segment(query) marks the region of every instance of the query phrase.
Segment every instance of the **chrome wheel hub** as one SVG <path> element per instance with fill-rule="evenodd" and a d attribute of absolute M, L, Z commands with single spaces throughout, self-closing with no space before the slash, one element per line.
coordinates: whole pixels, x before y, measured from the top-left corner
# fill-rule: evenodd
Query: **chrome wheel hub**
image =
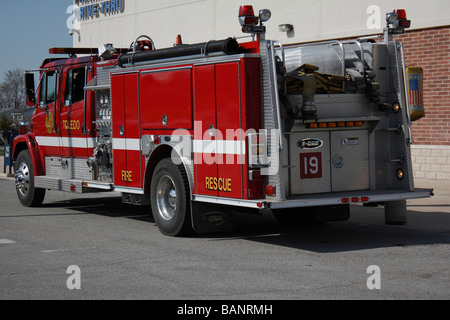
<path fill-rule="evenodd" d="M 163 219 L 168 221 L 172 219 L 176 213 L 177 207 L 177 196 L 174 182 L 168 175 L 164 175 L 158 182 L 157 189 L 157 204 L 158 210 L 160 214 Z"/>
<path fill-rule="evenodd" d="M 15 175 L 15 179 L 16 187 L 19 191 L 21 194 L 25 196 L 28 192 L 30 188 L 30 174 L 29 169 L 26 163 L 24 162 L 20 164 L 19 168 L 16 172 Z"/>

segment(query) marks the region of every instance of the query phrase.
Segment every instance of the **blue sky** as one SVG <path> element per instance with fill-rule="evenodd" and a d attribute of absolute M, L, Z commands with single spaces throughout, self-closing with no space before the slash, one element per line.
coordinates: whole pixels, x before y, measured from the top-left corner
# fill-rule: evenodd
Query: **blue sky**
<path fill-rule="evenodd" d="M 43 1 L 29 0 L 2 1 L 0 12 L 0 82 L 3 82 L 5 72 L 16 68 L 29 69 L 37 69 L 43 60 L 48 57 L 48 49 L 51 47 L 72 47 L 72 38 L 67 27 L 67 21 L 71 14 L 66 13 L 68 7 L 73 4 L 73 0 L 47 0 Z"/>

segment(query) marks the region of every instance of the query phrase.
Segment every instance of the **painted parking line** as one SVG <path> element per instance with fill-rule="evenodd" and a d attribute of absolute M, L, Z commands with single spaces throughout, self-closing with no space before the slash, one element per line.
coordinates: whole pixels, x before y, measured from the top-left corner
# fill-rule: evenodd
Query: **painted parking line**
<path fill-rule="evenodd" d="M 0 245 L 5 244 L 12 244 L 16 242 L 8 239 L 0 239 Z"/>
<path fill-rule="evenodd" d="M 59 252 L 74 251 L 89 250 L 96 249 L 96 247 L 88 247 L 84 248 L 75 248 L 61 249 L 47 250 L 39 251 L 42 253 L 54 253 Z"/>

